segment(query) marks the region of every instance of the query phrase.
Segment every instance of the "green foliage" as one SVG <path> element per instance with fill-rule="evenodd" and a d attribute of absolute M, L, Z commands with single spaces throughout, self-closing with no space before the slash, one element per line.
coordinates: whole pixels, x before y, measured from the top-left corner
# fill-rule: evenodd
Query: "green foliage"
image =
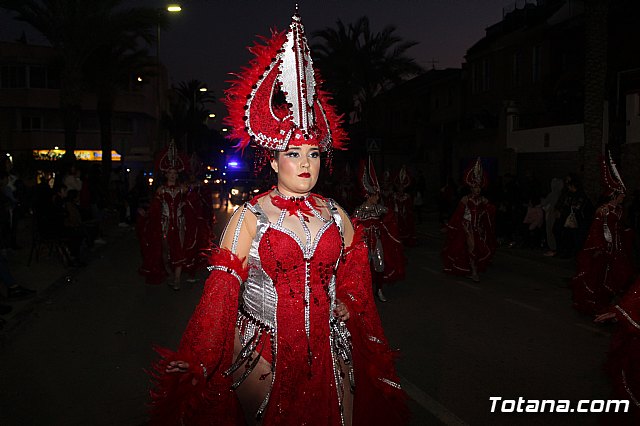
<path fill-rule="evenodd" d="M 326 83 L 324 87 L 331 92 L 339 112 L 355 119 L 363 119 L 366 112 L 367 105 L 375 96 L 399 83 L 407 78 L 421 73 L 423 69 L 406 52 L 418 42 L 406 41 L 396 34 L 396 27 L 390 25 L 377 32 L 371 31 L 368 17 L 364 16 L 347 26 L 339 19 L 335 28 L 328 27 L 312 35 L 318 42 L 312 46 L 314 61 Z"/>

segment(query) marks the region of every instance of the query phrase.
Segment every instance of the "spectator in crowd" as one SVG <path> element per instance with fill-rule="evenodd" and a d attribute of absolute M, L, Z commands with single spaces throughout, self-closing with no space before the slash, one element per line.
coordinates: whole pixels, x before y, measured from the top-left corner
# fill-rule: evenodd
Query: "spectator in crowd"
<path fill-rule="evenodd" d="M 546 243 L 549 250 L 543 254 L 546 256 L 555 256 L 557 251 L 556 237 L 553 231 L 555 223 L 561 213 L 556 209 L 556 205 L 562 193 L 564 185 L 562 179 L 558 178 L 553 178 L 550 185 L 551 190 L 543 200 L 542 205 L 545 212 L 545 221 Z"/>
<path fill-rule="evenodd" d="M 79 192 L 81 191 L 83 183 L 80 175 L 80 171 L 75 164 L 71 164 L 68 171 L 63 178 L 63 183 L 68 190 L 75 190 Z"/>
<path fill-rule="evenodd" d="M 24 216 L 24 211 L 25 197 L 26 193 L 23 181 L 19 177 L 14 171 L 13 163 L 10 156 L 4 156 L 4 171 L 7 175 L 7 181 L 0 189 L 9 201 L 9 247 L 14 250 L 20 249 L 17 239 L 17 235 L 18 225 L 20 221 Z"/>
<path fill-rule="evenodd" d="M 10 241 L 10 232 L 11 226 L 10 217 L 11 201 L 6 197 L 4 193 L 0 193 L 0 280 L 5 290 L 7 299 L 12 300 L 17 300 L 29 297 L 35 295 L 35 291 L 23 287 L 18 284 L 10 271 L 9 263 L 6 256 Z M 0 170 L 0 187 L 6 186 L 8 182 L 9 176 L 5 171 Z M 0 305 L 0 315 L 8 313 L 11 309 L 6 305 Z"/>
<path fill-rule="evenodd" d="M 529 201 L 526 214 L 523 220 L 524 229 L 523 230 L 523 247 L 532 248 L 540 247 L 542 236 L 542 232 L 544 224 L 544 212 L 539 197 L 534 197 Z"/>
<path fill-rule="evenodd" d="M 581 182 L 575 175 L 571 174 L 565 178 L 565 190 L 559 199 L 556 208 L 560 213 L 554 227 L 557 245 L 557 256 L 561 258 L 569 258 L 574 257 L 582 246 L 590 225 L 593 214 L 593 205 L 582 188 Z"/>
<path fill-rule="evenodd" d="M 71 257 L 70 266 L 84 266 L 85 264 L 82 258 L 82 248 L 87 245 L 88 240 L 86 230 L 83 225 L 82 217 L 79 206 L 79 192 L 74 189 L 67 191 L 67 195 L 64 201 L 64 231 Z"/>

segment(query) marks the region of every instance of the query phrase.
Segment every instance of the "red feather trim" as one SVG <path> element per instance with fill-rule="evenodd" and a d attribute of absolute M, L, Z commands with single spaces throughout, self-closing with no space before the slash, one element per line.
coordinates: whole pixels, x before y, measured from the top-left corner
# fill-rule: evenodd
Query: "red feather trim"
<path fill-rule="evenodd" d="M 350 319 L 346 323 L 352 338 L 356 388 L 354 407 L 354 425 L 367 424 L 389 424 L 400 425 L 408 423 L 409 413 L 406 403 L 408 398 L 405 392 L 389 383 L 400 383 L 394 364 L 400 352 L 390 348 L 382 327 L 373 298 L 368 254 L 368 250 L 361 237 L 356 235 L 352 244 L 338 270 L 337 285 L 338 298 L 346 305 L 350 313 Z M 370 406 L 376 406 L 374 412 L 370 411 Z"/>
<path fill-rule="evenodd" d="M 250 144 L 251 139 L 245 127 L 245 123 L 244 116 L 247 114 L 245 108 L 247 99 L 251 94 L 253 87 L 268 67 L 272 66 L 273 62 L 278 52 L 286 40 L 286 33 L 272 29 L 270 39 L 260 36 L 259 39 L 265 44 L 261 44 L 258 40 L 249 50 L 255 56 L 250 62 L 248 66 L 242 69 L 241 73 L 233 74 L 237 79 L 230 81 L 231 87 L 225 91 L 225 97 L 224 102 L 228 110 L 228 116 L 223 122 L 232 128 L 228 138 L 240 140 L 235 147 L 239 149 L 243 150 Z"/>
<path fill-rule="evenodd" d="M 206 381 L 202 369 L 196 361 L 183 353 L 178 359 L 176 352 L 155 345 L 154 350 L 160 355 L 160 359 L 152 364 L 152 369 L 149 373 L 155 386 L 150 392 L 151 400 L 150 406 L 151 424 L 156 425 L 170 425 L 181 424 L 183 414 L 196 410 L 206 398 Z M 166 373 L 169 362 L 179 360 L 189 362 L 189 371 L 182 373 Z"/>
<path fill-rule="evenodd" d="M 212 250 L 211 256 L 209 258 L 209 264 L 212 265 L 222 266 L 230 269 L 237 273 L 241 277 L 244 282 L 248 276 L 248 267 L 243 265 L 245 258 L 241 259 L 228 249 L 218 247 Z"/>

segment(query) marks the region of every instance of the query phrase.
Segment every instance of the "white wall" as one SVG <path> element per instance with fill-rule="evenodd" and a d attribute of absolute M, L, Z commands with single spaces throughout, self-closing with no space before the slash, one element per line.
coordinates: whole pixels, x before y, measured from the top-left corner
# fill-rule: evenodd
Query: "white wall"
<path fill-rule="evenodd" d="M 626 143 L 640 143 L 640 93 L 632 93 L 626 95 L 626 115 L 627 119 L 626 136 Z"/>
<path fill-rule="evenodd" d="M 577 151 L 584 143 L 584 128 L 583 124 L 576 124 L 572 125 L 558 126 L 520 130 L 513 130 L 509 129 L 506 136 L 506 142 L 507 148 L 511 148 L 520 153 L 564 152 L 571 151 Z"/>

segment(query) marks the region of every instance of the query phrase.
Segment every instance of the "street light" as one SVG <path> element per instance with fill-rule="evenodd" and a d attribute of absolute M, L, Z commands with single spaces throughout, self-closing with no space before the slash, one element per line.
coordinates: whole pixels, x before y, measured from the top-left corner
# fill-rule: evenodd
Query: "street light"
<path fill-rule="evenodd" d="M 156 98 L 158 123 L 157 130 L 157 141 L 161 140 L 160 139 L 160 119 L 162 108 L 162 103 L 160 97 L 160 80 L 161 76 L 160 67 L 161 60 L 160 59 L 160 45 L 161 41 L 160 32 L 160 21 L 161 23 L 160 14 L 168 11 L 170 14 L 182 12 L 182 8 L 177 4 L 171 4 L 167 5 L 166 9 L 158 8 L 157 11 L 158 11 L 156 48 L 157 73 L 156 78 Z"/>
<path fill-rule="evenodd" d="M 157 27 L 157 34 L 156 51 L 156 55 L 158 63 L 160 62 L 160 20 L 158 20 Z M 172 13 L 178 13 L 182 11 L 181 5 L 177 4 L 171 4 L 166 7 L 166 10 L 166 11 Z M 158 13 L 164 12 L 165 10 L 165 9 L 160 8 L 159 10 L 158 8 Z"/>
<path fill-rule="evenodd" d="M 209 116 L 209 118 L 215 118 L 216 116 L 216 114 L 215 113 L 211 113 L 207 116 Z"/>

